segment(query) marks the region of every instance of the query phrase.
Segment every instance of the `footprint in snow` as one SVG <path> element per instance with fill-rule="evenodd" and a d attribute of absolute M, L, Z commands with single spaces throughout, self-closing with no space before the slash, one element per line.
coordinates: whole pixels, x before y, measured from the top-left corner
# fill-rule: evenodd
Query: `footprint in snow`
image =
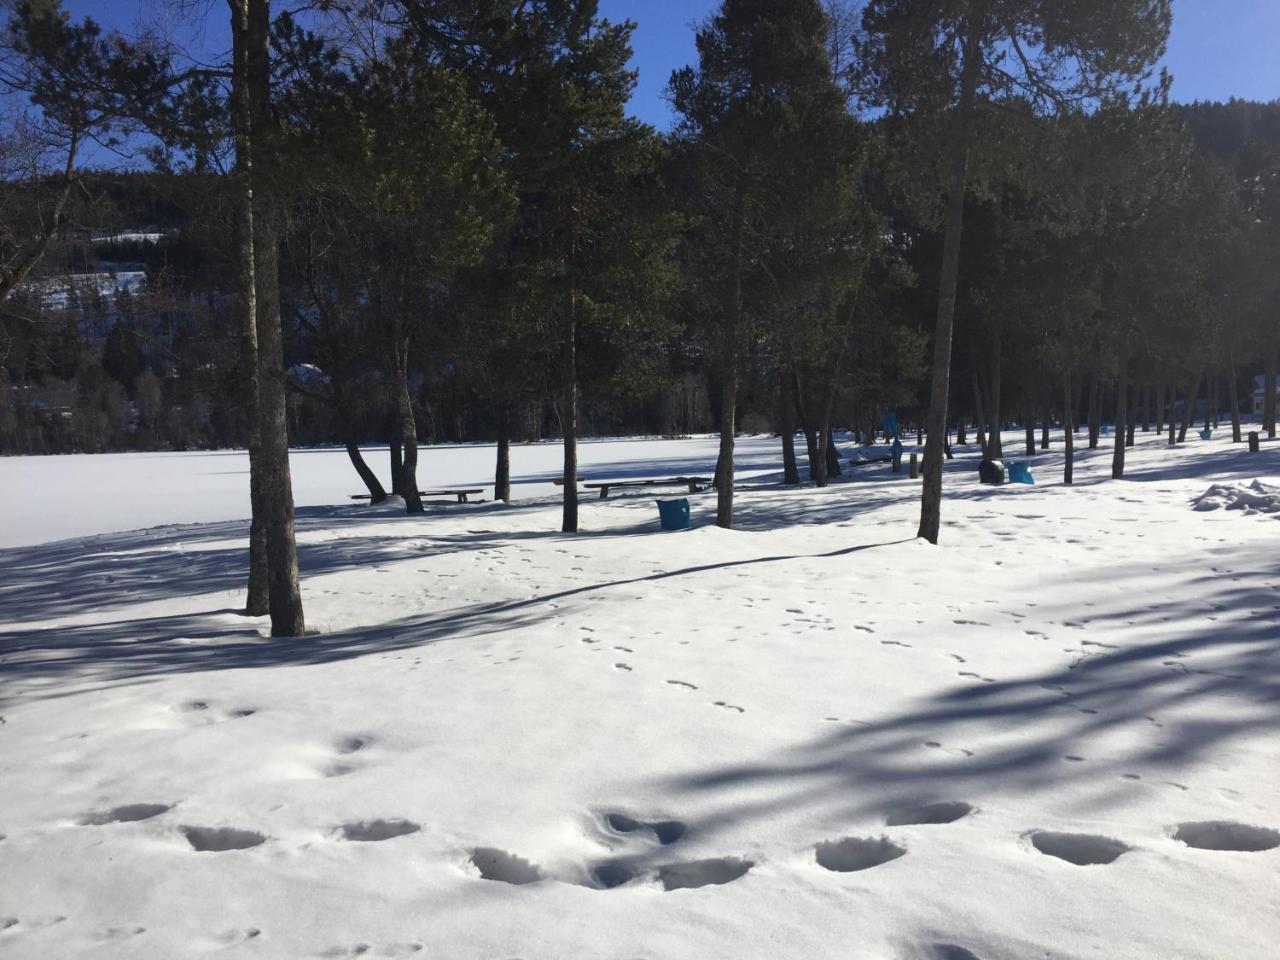
<path fill-rule="evenodd" d="M 253 940 L 259 937 L 262 931 L 255 927 L 241 929 L 234 929 L 225 931 L 214 938 L 220 945 L 227 947 L 233 946 Z"/>
<path fill-rule="evenodd" d="M 482 879 L 517 885 L 531 884 L 544 879 L 538 866 L 518 856 L 496 848 L 481 847 L 471 850 L 469 861 L 478 871 Z"/>
<path fill-rule="evenodd" d="M 263 844 L 267 838 L 264 834 L 253 831 L 234 828 L 213 828 L 190 826 L 182 826 L 181 831 L 193 849 L 199 852 L 224 852 L 248 849 Z"/>
<path fill-rule="evenodd" d="M 119 806 L 108 810 L 89 813 L 82 816 L 78 821 L 79 825 L 100 826 L 114 823 L 135 822 L 150 819 L 166 812 L 173 808 L 171 804 L 151 804 L 141 803 Z"/>
<path fill-rule="evenodd" d="M 885 822 L 887 826 L 926 825 L 948 824 L 959 820 L 969 815 L 974 809 L 971 804 L 961 801 L 942 801 L 944 802 L 921 803 L 897 807 L 887 812 Z"/>
<path fill-rule="evenodd" d="M 609 813 L 604 816 L 603 821 L 606 827 L 611 831 L 618 834 L 631 834 L 640 833 L 652 836 L 660 845 L 667 846 L 679 841 L 687 833 L 687 825 L 680 821 L 673 820 L 651 821 L 643 821 L 625 814 Z"/>
<path fill-rule="evenodd" d="M 740 879 L 755 865 L 753 861 L 735 858 L 716 858 L 697 861 L 667 865 L 659 868 L 657 876 L 665 891 L 699 888 L 710 885 L 724 885 Z"/>
<path fill-rule="evenodd" d="M 1112 863 L 1131 848 L 1117 840 L 1104 836 L 1046 831 L 1035 831 L 1028 835 L 1032 846 L 1041 853 L 1080 866 L 1104 865 Z"/>
<path fill-rule="evenodd" d="M 692 690 L 696 690 L 699 688 L 694 684 L 680 680 L 668 680 L 665 682 L 669 685 L 675 686 Z"/>
<path fill-rule="evenodd" d="M 976 954 L 964 947 L 954 943 L 934 943 L 928 945 L 919 956 L 919 960 L 982 960 Z"/>
<path fill-rule="evenodd" d="M 618 662 L 613 665 L 616 670 L 621 671 L 628 672 L 632 672 L 632 667 L 626 663 L 622 662 Z"/>
<path fill-rule="evenodd" d="M 320 952 L 318 956 L 324 958 L 337 958 L 362 956 L 368 954 L 371 948 L 369 944 L 363 943 L 359 943 L 349 946 L 338 946 L 330 948 Z"/>
<path fill-rule="evenodd" d="M 894 640 L 882 640 L 879 642 L 883 645 L 909 648 L 913 646 L 911 644 Z"/>
<path fill-rule="evenodd" d="M 373 742 L 373 738 L 365 735 L 352 735 L 340 738 L 333 745 L 334 752 L 340 756 L 351 756 L 369 747 Z M 335 763 L 325 769 L 338 772 L 327 772 L 325 776 L 339 776 L 353 771 L 356 767 L 345 763 Z"/>
<path fill-rule="evenodd" d="M 425 949 L 423 943 L 413 942 L 406 942 L 389 944 L 378 951 L 378 956 L 389 957 L 402 957 L 411 956 L 419 953 Z"/>
<path fill-rule="evenodd" d="M 712 705 L 728 710 L 735 711 L 740 714 L 745 713 L 745 708 L 722 701 L 717 701 Z"/>
<path fill-rule="evenodd" d="M 892 861 L 905 855 L 907 850 L 884 837 L 876 838 L 849 837 L 839 840 L 822 842 L 815 846 L 815 859 L 820 866 L 834 872 L 856 872 L 872 868 Z"/>
<path fill-rule="evenodd" d="M 380 842 L 415 833 L 421 830 L 421 824 L 402 819 L 376 819 L 365 821 L 353 821 L 342 824 L 333 831 L 333 835 L 347 841 L 360 842 Z"/>
<path fill-rule="evenodd" d="M 934 741 L 925 741 L 923 746 L 930 749 L 940 750 L 951 755 L 957 756 L 974 757 L 974 752 L 963 748 L 948 748 L 943 746 L 940 742 Z"/>
<path fill-rule="evenodd" d="M 1229 821 L 1207 821 L 1203 822 L 1185 822 L 1178 825 L 1173 832 L 1174 839 L 1196 849 L 1219 851 L 1256 852 L 1270 850 L 1280 846 L 1280 831 L 1269 828 L 1247 825 Z"/>
<path fill-rule="evenodd" d="M 116 942 L 144 934 L 146 930 L 145 926 L 129 925 L 128 926 L 108 927 L 101 928 L 96 932 L 97 939 L 107 942 Z"/>

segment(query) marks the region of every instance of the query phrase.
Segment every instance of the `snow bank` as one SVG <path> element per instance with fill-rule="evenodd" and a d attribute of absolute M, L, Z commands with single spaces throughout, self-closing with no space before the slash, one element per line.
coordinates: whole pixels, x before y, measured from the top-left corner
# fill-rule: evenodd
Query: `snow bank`
<path fill-rule="evenodd" d="M 1259 514 L 1280 514 L 1280 485 L 1271 485 L 1256 479 L 1250 484 L 1214 484 L 1203 494 L 1195 499 L 1193 509 L 1200 511 L 1211 511 L 1221 509 L 1243 511 L 1246 515 Z"/>

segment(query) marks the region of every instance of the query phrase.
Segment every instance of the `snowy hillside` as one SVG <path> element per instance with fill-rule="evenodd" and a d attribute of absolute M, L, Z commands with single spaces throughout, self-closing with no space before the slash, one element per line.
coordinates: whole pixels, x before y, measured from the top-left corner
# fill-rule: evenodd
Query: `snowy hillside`
<path fill-rule="evenodd" d="M 1280 445 L 1253 455 L 1220 439 L 1168 448 L 1141 436 L 1125 481 L 1110 481 L 1110 451 L 1085 452 L 1073 488 L 1061 487 L 1056 449 L 1035 459 L 1038 486 L 979 487 L 971 454 L 949 465 L 942 546 L 915 541 L 918 487 L 883 464 L 859 466 L 827 490 L 772 487 L 777 441 L 747 441 L 739 531 L 714 528 L 714 494 L 693 496 L 694 530 L 659 534 L 652 495 L 583 500 L 581 536 L 561 536 L 555 497 L 504 504 L 432 505 L 421 518 L 349 503 L 359 487 L 339 451 L 295 455 L 303 597 L 314 638 L 269 641 L 263 623 L 242 619 L 247 477 L 239 454 L 5 460 L 0 563 L 0 954 L 7 958 L 368 957 L 952 960 L 1124 958 L 1266 960 L 1280 941 L 1280 524 L 1262 512 L 1193 509 L 1209 486 L 1280 481 Z M 584 445 L 584 476 L 653 476 L 707 470 L 714 441 Z M 490 450 L 426 451 L 423 483 L 484 481 Z M 556 446 L 515 449 L 512 468 L 528 482 L 555 474 Z M 137 532 L 103 532 L 193 519 L 206 522 Z"/>

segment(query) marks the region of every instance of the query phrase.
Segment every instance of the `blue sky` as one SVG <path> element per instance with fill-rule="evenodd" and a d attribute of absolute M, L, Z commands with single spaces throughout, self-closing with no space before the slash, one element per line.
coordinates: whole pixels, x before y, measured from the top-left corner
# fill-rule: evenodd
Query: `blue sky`
<path fill-rule="evenodd" d="M 1173 97 L 1178 101 L 1223 100 L 1233 96 L 1249 99 L 1272 100 L 1280 97 L 1280 0 L 1174 0 L 1174 24 L 1166 64 L 1174 76 Z M 600 0 L 601 13 L 613 20 L 631 19 L 636 22 L 634 65 L 641 73 L 631 109 L 635 115 L 663 129 L 669 126 L 672 118 L 662 95 L 671 71 L 694 60 L 693 23 L 706 17 L 718 4 L 718 0 Z M 65 6 L 77 16 L 87 15 L 130 32 L 140 24 L 170 23 L 176 37 L 195 47 L 225 44 L 227 10 L 224 0 L 66 0 Z M 175 9 L 182 9 L 187 16 L 175 18 Z"/>

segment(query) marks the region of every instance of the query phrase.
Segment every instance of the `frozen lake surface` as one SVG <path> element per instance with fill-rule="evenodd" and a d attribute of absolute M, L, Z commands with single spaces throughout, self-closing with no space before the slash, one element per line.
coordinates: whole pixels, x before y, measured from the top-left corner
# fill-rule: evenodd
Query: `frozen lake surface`
<path fill-rule="evenodd" d="M 0 458 L 0 547 L 27 545 L 75 536 L 169 524 L 243 519 L 249 517 L 248 458 L 245 451 L 141 453 Z M 603 479 L 669 477 L 692 472 L 713 475 L 719 438 L 703 436 L 682 440 L 586 440 L 579 445 L 580 474 Z M 290 458 L 296 506 L 303 507 L 344 504 L 363 487 L 343 448 L 294 449 Z M 418 474 L 420 490 L 484 486 L 483 498 L 492 498 L 495 458 L 493 444 L 421 447 Z M 512 496 L 518 499 L 554 495 L 558 489 L 550 481 L 562 471 L 562 446 L 551 442 L 511 446 Z M 739 472 L 743 477 L 782 468 L 777 440 L 760 437 L 739 440 Z M 390 487 L 387 447 L 364 447 L 364 455 L 386 487 Z"/>

